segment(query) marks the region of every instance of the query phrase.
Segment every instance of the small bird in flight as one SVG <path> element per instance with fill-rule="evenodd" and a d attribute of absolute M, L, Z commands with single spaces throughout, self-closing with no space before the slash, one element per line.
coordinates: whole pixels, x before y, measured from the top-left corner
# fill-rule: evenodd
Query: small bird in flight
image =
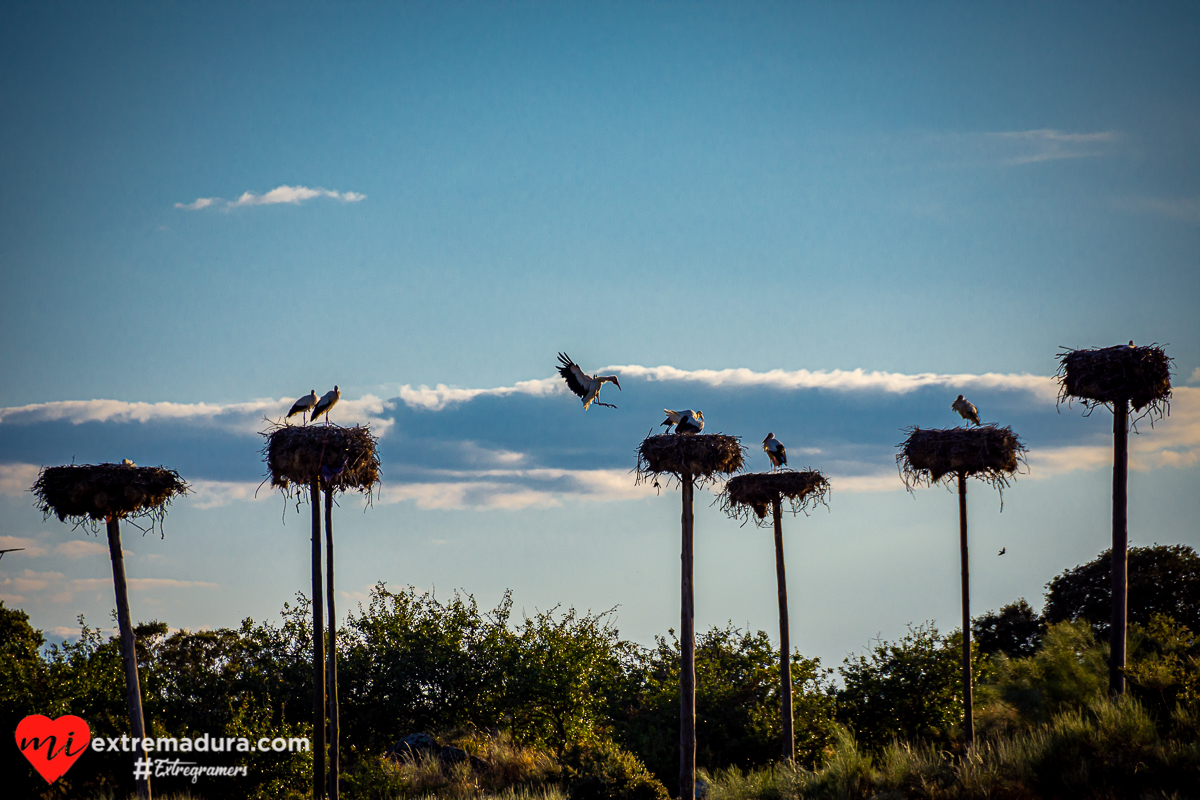
<path fill-rule="evenodd" d="M 951 408 L 955 411 L 965 420 L 971 421 L 977 426 L 981 424 L 976 406 L 968 401 L 960 394 L 952 404 Z"/>
<path fill-rule="evenodd" d="M 326 422 L 329 422 L 328 412 L 337 403 L 340 398 L 340 389 L 336 384 L 334 389 L 322 396 L 313 410 L 310 418 L 310 422 L 315 422 L 322 414 L 326 414 Z"/>
<path fill-rule="evenodd" d="M 1006 547 L 1002 547 L 1000 551 L 999 550 L 998 555 L 1003 556 L 1006 552 Z"/>
<path fill-rule="evenodd" d="M 291 408 L 285 418 L 289 418 L 299 413 L 302 415 L 302 423 L 304 420 L 304 415 L 316 406 L 318 401 L 315 389 L 312 389 L 309 394 L 297 400 Z"/>
<path fill-rule="evenodd" d="M 618 376 L 614 375 L 604 376 L 592 376 L 583 372 L 581 368 L 564 353 L 560 352 L 558 372 L 562 378 L 567 382 L 568 388 L 582 400 L 585 412 L 593 402 L 597 405 L 616 409 L 615 405 L 602 402 L 597 399 L 603 385 L 608 382 L 613 383 L 621 391 Z"/>
<path fill-rule="evenodd" d="M 779 440 L 775 438 L 773 432 L 769 432 L 763 442 L 763 449 L 767 454 L 771 462 L 773 470 L 786 466 L 787 463 L 785 447 Z"/>
<path fill-rule="evenodd" d="M 701 432 L 704 427 L 704 419 L 703 412 L 689 409 L 679 412 L 673 410 L 663 409 L 667 417 L 661 425 L 668 426 L 674 425 L 676 434 L 695 434 Z"/>
<path fill-rule="evenodd" d="M 26 548 L 12 548 L 0 550 L 0 560 L 2 560 L 4 554 L 11 552 L 14 552 L 23 550 Z"/>

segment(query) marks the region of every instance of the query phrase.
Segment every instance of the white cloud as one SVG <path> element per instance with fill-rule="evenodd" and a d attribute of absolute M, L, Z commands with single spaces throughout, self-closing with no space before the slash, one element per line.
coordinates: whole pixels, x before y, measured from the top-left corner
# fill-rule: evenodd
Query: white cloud
<path fill-rule="evenodd" d="M 183 421 L 211 426 L 245 434 L 254 434 L 264 428 L 263 417 L 280 420 L 295 401 L 293 397 L 226 404 L 158 402 L 153 403 L 110 400 L 60 401 L 0 409 L 0 424 L 32 424 L 61 421 L 77 424 L 92 422 L 145 423 L 163 420 Z M 393 420 L 381 417 L 387 405 L 381 398 L 368 394 L 356 400 L 341 399 L 332 413 L 339 425 L 370 424 L 378 437 L 385 435 Z M 28 473 L 3 471 L 7 468 L 0 465 L 0 491 L 4 491 L 8 481 L 24 480 Z M 23 488 L 29 488 L 38 473 L 34 467 L 33 477 Z"/>
<path fill-rule="evenodd" d="M 28 491 L 37 479 L 40 470 L 38 466 L 30 464 L 0 464 L 0 495 L 15 496 L 20 496 Z M 0 410 L 0 422 L 3 422 L 3 410 Z"/>
<path fill-rule="evenodd" d="M 175 208 L 187 210 L 198 210 L 217 205 L 225 210 L 245 206 L 283 204 L 298 204 L 306 200 L 321 197 L 333 199 L 345 203 L 357 203 L 367 198 L 365 194 L 351 191 L 341 192 L 303 186 L 281 185 L 261 195 L 246 191 L 238 199 L 230 201 L 215 197 L 199 198 L 191 203 L 175 203 Z"/>
<path fill-rule="evenodd" d="M 798 370 L 794 371 L 776 370 L 757 372 L 744 368 L 717 370 L 683 370 L 668 366 L 646 368 L 636 365 L 614 366 L 604 368 L 626 375 L 657 381 L 693 381 L 716 387 L 751 387 L 795 390 L 808 389 L 824 389 L 842 391 L 879 391 L 904 394 L 929 386 L 1031 391 L 1038 399 L 1056 399 L 1058 392 L 1058 383 L 1054 377 L 1025 374 L 1018 375 L 993 373 L 975 374 L 948 374 L 930 373 L 908 374 L 877 371 L 867 372 L 861 369 L 823 371 Z"/>
<path fill-rule="evenodd" d="M 1121 138 L 1117 132 L 1109 131 L 1082 133 L 1070 133 L 1052 129 L 1036 129 L 1032 130 L 997 132 L 985 134 L 990 139 L 1010 145 L 1018 152 L 1004 159 L 1007 164 L 1025 164 L 1056 160 L 1099 156 L 1108 152 L 1107 146 L 1116 142 Z"/>
<path fill-rule="evenodd" d="M 194 581 L 158 578 L 132 578 L 127 581 L 129 589 L 139 591 L 160 588 L 219 588 L 219 584 L 201 581 Z M 71 589 L 75 591 L 86 591 L 98 589 L 112 588 L 112 578 L 93 578 L 91 579 L 75 579 L 70 582 Z"/>
<path fill-rule="evenodd" d="M 534 396 L 547 396 L 565 392 L 565 386 L 559 377 L 552 378 L 521 381 L 512 386 L 498 387 L 487 389 L 471 389 L 453 388 L 441 383 L 432 389 L 424 384 L 414 389 L 408 383 L 401 386 L 398 393 L 399 398 L 410 407 L 438 411 L 455 404 L 466 402 L 481 396 L 506 396 L 516 394 L 524 394 Z"/>
<path fill-rule="evenodd" d="M 1200 384 L 1200 367 L 1196 367 L 1193 371 L 1187 381 L 1188 384 Z"/>
<path fill-rule="evenodd" d="M 72 540 L 58 544 L 55 548 L 55 553 L 68 558 L 76 559 L 94 556 L 109 557 L 109 547 L 105 544 L 96 541 L 82 540 Z M 123 549 L 123 555 L 128 556 L 130 552 Z"/>
<path fill-rule="evenodd" d="M 224 506 L 236 501 L 245 501 L 264 500 L 274 495 L 271 491 L 257 492 L 261 483 L 199 480 L 191 483 L 192 491 L 191 501 L 197 509 L 206 509 Z"/>
<path fill-rule="evenodd" d="M 636 499 L 655 495 L 654 489 L 646 485 L 636 486 L 630 470 L 580 470 L 546 469 L 512 470 L 495 469 L 474 471 L 432 471 L 431 476 L 446 480 L 382 486 L 378 502 L 388 504 L 411 501 L 424 510 L 494 509 L 507 510 L 556 507 L 568 500 L 599 502 L 609 502 Z"/>

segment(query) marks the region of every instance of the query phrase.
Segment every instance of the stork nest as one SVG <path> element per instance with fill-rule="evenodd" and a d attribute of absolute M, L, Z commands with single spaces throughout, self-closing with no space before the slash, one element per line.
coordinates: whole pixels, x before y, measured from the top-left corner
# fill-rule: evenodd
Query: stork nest
<path fill-rule="evenodd" d="M 1058 377 L 1061 383 L 1059 401 L 1081 399 L 1089 411 L 1099 404 L 1112 408 L 1115 403 L 1129 401 L 1134 411 L 1161 417 L 1168 411 L 1171 394 L 1170 372 L 1172 361 L 1159 345 L 1130 347 L 1125 345 L 1097 349 L 1065 350 L 1060 353 Z"/>
<path fill-rule="evenodd" d="M 294 487 L 303 490 L 318 478 L 326 491 L 357 491 L 369 497 L 380 480 L 380 464 L 377 451 L 377 440 L 368 427 L 361 425 L 347 428 L 331 424 L 302 426 L 276 425 L 262 433 L 267 442 L 262 452 L 268 467 L 271 486 L 282 489 L 289 497 Z"/>
<path fill-rule="evenodd" d="M 909 435 L 896 458 L 901 475 L 910 491 L 913 487 L 932 485 L 951 475 L 961 473 L 978 478 L 1000 490 L 1009 486 L 1009 480 L 1025 463 L 1026 448 L 1012 429 L 990 424 L 971 428 L 925 429 L 917 427 L 908 428 Z"/>
<path fill-rule="evenodd" d="M 71 520 L 77 525 L 102 521 L 110 518 L 150 517 L 154 522 L 162 523 L 167 507 L 174 498 L 190 491 L 190 487 L 176 471 L 161 467 L 140 467 L 122 464 L 101 464 L 97 465 L 68 465 L 43 468 L 31 490 L 37 498 L 37 506 L 47 519 L 53 513 L 61 521 Z"/>
<path fill-rule="evenodd" d="M 793 514 L 805 511 L 819 503 L 826 504 L 831 490 L 829 480 L 817 470 L 808 469 L 799 471 L 787 470 L 739 475 L 730 479 L 720 497 L 721 508 L 730 517 L 747 521 L 753 517 L 758 525 L 765 525 L 768 511 L 777 498 L 788 501 L 789 508 Z"/>
<path fill-rule="evenodd" d="M 664 434 L 649 436 L 642 441 L 637 451 L 636 484 L 650 481 L 656 488 L 660 488 L 659 479 L 664 474 L 680 479 L 685 475 L 690 475 L 697 484 L 702 486 L 719 478 L 739 471 L 744 464 L 745 450 L 738 437 L 721 434 Z"/>

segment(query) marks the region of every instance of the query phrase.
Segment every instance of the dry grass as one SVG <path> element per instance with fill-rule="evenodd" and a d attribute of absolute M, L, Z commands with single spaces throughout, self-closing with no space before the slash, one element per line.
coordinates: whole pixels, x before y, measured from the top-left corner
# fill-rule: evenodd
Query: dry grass
<path fill-rule="evenodd" d="M 358 491 L 369 496 L 379 482 L 380 464 L 377 452 L 376 439 L 367 426 L 342 427 L 328 424 L 307 426 L 276 425 L 261 434 L 268 439 L 262 453 L 268 466 L 271 485 L 290 495 L 293 485 L 303 489 L 319 478 L 324 490 Z"/>
<path fill-rule="evenodd" d="M 790 510 L 794 514 L 807 510 L 819 503 L 826 504 L 831 490 L 829 480 L 817 470 L 805 470 L 797 471 L 785 469 L 777 472 L 745 474 L 730 478 L 720 498 L 722 510 L 735 519 L 750 520 L 752 511 L 756 524 L 766 524 L 767 513 L 777 498 L 786 499 Z"/>
<path fill-rule="evenodd" d="M 160 467 L 140 467 L 122 464 L 100 464 L 96 465 L 69 465 L 44 468 L 31 490 L 37 498 L 37 506 L 47 518 L 53 513 L 61 521 L 73 520 L 77 524 L 102 521 L 108 518 L 149 517 L 160 523 L 167 507 L 174 498 L 189 491 L 189 486 L 176 471 Z"/>
<path fill-rule="evenodd" d="M 643 440 L 637 451 L 636 483 L 651 482 L 655 487 L 659 487 L 659 480 L 664 474 L 679 479 L 685 474 L 691 476 L 697 485 L 703 485 L 719 478 L 739 471 L 744 464 L 745 450 L 738 437 L 721 434 L 665 434 L 649 436 Z"/>
<path fill-rule="evenodd" d="M 960 472 L 980 479 L 1000 489 L 1007 488 L 1010 480 L 1024 464 L 1025 448 L 1018 436 L 1011 428 L 992 425 L 971 428 L 927 429 L 916 427 L 907 429 L 909 436 L 900 446 L 901 451 L 897 456 L 898 468 L 908 488 L 931 485 L 948 476 L 955 476 Z"/>
<path fill-rule="evenodd" d="M 1060 366 L 1058 376 L 1061 383 L 1059 401 L 1081 399 L 1089 410 L 1096 405 L 1111 406 L 1115 403 L 1128 400 L 1135 412 L 1144 412 L 1160 417 L 1169 409 L 1171 360 L 1160 346 L 1154 345 L 1131 347 L 1125 345 L 1096 349 L 1066 350 L 1060 353 Z"/>

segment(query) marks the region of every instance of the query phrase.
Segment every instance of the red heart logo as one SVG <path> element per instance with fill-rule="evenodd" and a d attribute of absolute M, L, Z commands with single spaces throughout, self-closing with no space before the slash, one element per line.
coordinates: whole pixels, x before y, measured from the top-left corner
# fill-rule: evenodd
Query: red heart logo
<path fill-rule="evenodd" d="M 17 746 L 34 767 L 48 783 L 52 783 L 65 774 L 90 744 L 90 730 L 88 724 L 78 716 L 64 715 L 53 721 L 44 715 L 29 715 L 18 724 L 15 734 Z"/>

